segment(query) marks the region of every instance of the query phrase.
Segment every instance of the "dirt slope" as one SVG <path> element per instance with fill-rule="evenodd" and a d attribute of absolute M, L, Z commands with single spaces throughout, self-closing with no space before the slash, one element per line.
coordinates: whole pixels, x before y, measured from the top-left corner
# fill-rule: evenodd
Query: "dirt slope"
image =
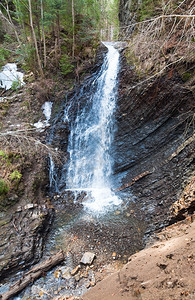
<path fill-rule="evenodd" d="M 191 216 L 189 218 L 176 224 L 171 226 L 164 230 L 157 236 L 158 242 L 134 255 L 129 258 L 129 263 L 126 265 L 119 271 L 111 275 L 100 282 L 93 288 L 83 296 L 82 300 L 132 300 L 136 299 L 149 300 L 164 300 L 173 299 L 177 300 L 184 299 L 195 299 L 195 221 Z"/>

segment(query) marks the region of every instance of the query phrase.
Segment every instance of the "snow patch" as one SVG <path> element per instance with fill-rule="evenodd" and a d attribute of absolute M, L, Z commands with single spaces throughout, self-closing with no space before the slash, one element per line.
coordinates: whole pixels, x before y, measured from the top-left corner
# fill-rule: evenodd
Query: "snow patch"
<path fill-rule="evenodd" d="M 19 82 L 17 83 L 21 86 L 25 84 L 23 80 L 23 78 L 24 74 L 22 72 L 18 72 L 17 69 L 17 65 L 14 63 L 7 63 L 2 69 L 2 70 L 0 73 L 0 88 L 4 88 L 7 90 L 11 88 L 14 81 L 15 82 Z"/>
<path fill-rule="evenodd" d="M 41 109 L 42 108 L 44 116 L 45 116 L 46 120 L 42 121 L 39 120 L 38 122 L 33 124 L 33 126 L 34 126 L 38 129 L 42 129 L 50 125 L 49 122 L 49 121 L 51 117 L 52 105 L 54 104 L 51 102 L 47 101 L 42 105 Z"/>

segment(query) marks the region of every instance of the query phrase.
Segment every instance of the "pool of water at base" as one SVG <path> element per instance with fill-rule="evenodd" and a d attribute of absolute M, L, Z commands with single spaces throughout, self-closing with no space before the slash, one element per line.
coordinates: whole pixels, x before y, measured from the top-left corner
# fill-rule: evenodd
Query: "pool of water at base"
<path fill-rule="evenodd" d="M 65 252 L 65 260 L 62 265 L 56 267 L 29 286 L 16 297 L 14 299 L 21 299 L 25 300 L 29 299 L 57 299 L 61 294 L 67 297 L 71 295 L 80 296 L 98 281 L 111 272 L 119 268 L 128 261 L 130 255 L 143 248 L 143 239 L 145 228 L 141 213 L 142 211 L 133 199 L 127 199 L 117 206 L 114 205 L 103 213 L 93 213 L 85 208 L 81 205 L 67 205 L 57 199 L 53 202 L 56 210 L 56 215 L 54 223 L 48 237 L 42 260 L 47 258 L 61 249 Z M 78 266 L 83 255 L 87 251 L 95 253 L 95 258 L 92 266 L 79 265 L 81 266 L 75 275 L 70 275 L 73 269 Z M 24 273 L 20 272 L 10 280 L 0 287 L 0 293 L 5 292 L 16 279 L 21 277 Z"/>

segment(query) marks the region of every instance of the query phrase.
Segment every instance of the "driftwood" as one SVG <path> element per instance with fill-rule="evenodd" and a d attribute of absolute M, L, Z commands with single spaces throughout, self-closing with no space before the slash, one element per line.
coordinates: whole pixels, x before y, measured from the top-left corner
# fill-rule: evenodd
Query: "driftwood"
<path fill-rule="evenodd" d="M 140 174 L 134 178 L 132 180 L 130 183 L 127 183 L 116 189 L 113 191 L 116 192 L 121 191 L 131 186 L 137 182 L 137 181 L 146 176 L 152 173 L 151 171 L 146 171 Z"/>
<path fill-rule="evenodd" d="M 62 250 L 60 251 L 51 257 L 33 268 L 25 274 L 24 274 L 22 278 L 16 282 L 13 286 L 10 287 L 9 291 L 1 295 L 0 294 L 0 298 L 1 300 L 5 300 L 9 299 L 17 294 L 21 291 L 27 286 L 43 275 L 43 274 L 49 270 L 53 267 L 60 263 L 65 259 L 63 251 Z"/>

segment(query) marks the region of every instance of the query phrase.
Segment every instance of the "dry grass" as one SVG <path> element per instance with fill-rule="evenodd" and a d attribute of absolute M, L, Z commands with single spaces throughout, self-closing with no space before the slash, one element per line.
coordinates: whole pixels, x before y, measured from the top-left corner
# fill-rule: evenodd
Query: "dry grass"
<path fill-rule="evenodd" d="M 0 132 L 0 141 L 2 149 L 7 150 L 14 152 L 20 153 L 22 155 L 32 155 L 37 153 L 41 156 L 46 156 L 51 155 L 53 160 L 57 162 L 58 163 L 60 163 L 60 152 L 55 150 L 52 146 L 45 144 L 38 139 L 37 137 L 33 137 L 33 133 L 37 129 L 26 129 L 24 130 L 19 130 Z"/>
<path fill-rule="evenodd" d="M 157 75 L 163 71 L 168 67 L 170 70 L 170 77 L 171 75 L 171 68 L 173 68 L 175 64 L 187 63 L 189 67 L 185 68 L 185 73 L 189 69 L 190 72 L 195 59 L 195 8 L 192 2 L 184 6 L 179 6 L 173 11 L 166 10 L 166 14 L 160 15 L 154 18 L 122 28 L 122 35 L 128 44 L 127 57 L 135 64 L 137 73 L 141 77 L 147 75 Z"/>

